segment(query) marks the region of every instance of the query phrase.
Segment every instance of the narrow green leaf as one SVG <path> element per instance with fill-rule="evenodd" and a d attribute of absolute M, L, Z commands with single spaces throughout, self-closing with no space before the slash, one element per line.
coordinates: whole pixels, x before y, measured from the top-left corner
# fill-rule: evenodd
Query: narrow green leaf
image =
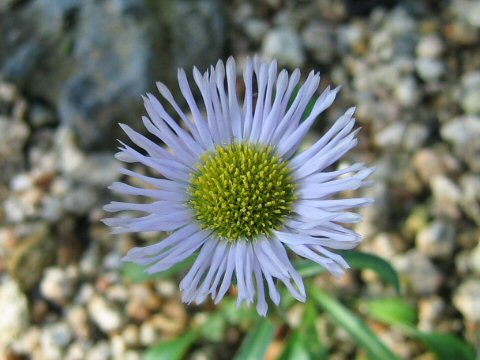
<path fill-rule="evenodd" d="M 319 333 L 316 326 L 316 321 L 318 317 L 318 310 L 313 301 L 309 301 L 305 304 L 304 313 L 304 321 L 300 330 L 302 335 L 303 335 L 304 341 L 311 359 L 320 360 L 327 360 L 328 356 L 326 349 L 322 341 Z"/>
<path fill-rule="evenodd" d="M 134 283 L 138 283 L 165 278 L 166 278 L 189 267 L 193 264 L 195 258 L 193 256 L 175 265 L 169 269 L 158 273 L 153 274 L 149 274 L 145 271 L 146 267 L 137 264 L 132 262 L 125 262 L 122 268 L 122 273 L 123 277 Z"/>
<path fill-rule="evenodd" d="M 426 333 L 417 331 L 415 336 L 423 342 L 424 342 L 428 349 L 436 354 L 439 360 L 449 360 L 453 359 L 458 360 L 475 360 L 474 350 L 465 342 L 454 336 L 449 334 L 435 333 Z"/>
<path fill-rule="evenodd" d="M 399 277 L 397 273 L 390 263 L 383 259 L 375 255 L 356 251 L 349 251 L 347 252 L 340 252 L 347 262 L 352 268 L 357 270 L 370 269 L 374 271 L 382 278 L 391 284 L 396 290 L 399 295 L 401 289 Z M 302 277 L 307 277 L 324 273 L 326 270 L 320 265 L 308 260 L 302 260 L 295 262 L 295 266 Z"/>
<path fill-rule="evenodd" d="M 160 343 L 148 349 L 144 356 L 143 360 L 182 360 L 189 349 L 198 338 L 198 332 L 189 332 L 184 335 L 176 339 Z"/>
<path fill-rule="evenodd" d="M 367 311 L 374 319 L 389 325 L 399 325 L 415 327 L 417 322 L 417 313 L 415 308 L 413 305 L 409 304 L 400 298 L 388 298 L 386 299 L 377 299 L 368 301 L 366 304 Z"/>
<path fill-rule="evenodd" d="M 273 339 L 276 328 L 274 324 L 267 318 L 263 317 L 259 318 L 254 326 L 247 335 L 234 359 L 237 360 L 255 360 L 264 359 L 267 350 Z"/>
<path fill-rule="evenodd" d="M 448 360 L 452 359 L 459 360 L 473 360 L 475 357 L 474 352 L 470 345 L 458 338 L 450 334 L 434 333 L 428 333 L 420 331 L 416 328 L 417 316 L 415 308 L 401 299 L 381 299 L 369 301 L 366 305 L 368 313 L 375 319 L 389 325 L 395 326 L 409 336 L 417 339 L 424 343 L 429 350 L 435 353 L 440 360 Z"/>
<path fill-rule="evenodd" d="M 306 346 L 306 340 L 303 336 L 299 331 L 295 331 L 290 334 L 285 349 L 279 359 L 280 360 L 308 360 L 313 359 L 309 354 L 308 350 Z"/>
<path fill-rule="evenodd" d="M 362 270 L 367 269 L 373 270 L 377 274 L 386 281 L 390 283 L 396 290 L 399 295 L 401 293 L 401 289 L 400 280 L 398 275 L 396 271 L 389 262 L 375 255 L 367 253 L 361 252 L 352 251 L 348 252 L 345 252 L 342 254 L 349 265 L 354 269 Z"/>
<path fill-rule="evenodd" d="M 334 298 L 330 296 L 321 289 L 312 287 L 310 288 L 310 292 L 314 300 L 332 316 L 336 322 L 340 325 L 362 346 L 367 350 L 372 359 L 376 359 L 383 360 L 387 359 L 392 360 L 398 359 L 396 355 L 386 346 L 383 343 L 371 329 L 358 317 Z"/>

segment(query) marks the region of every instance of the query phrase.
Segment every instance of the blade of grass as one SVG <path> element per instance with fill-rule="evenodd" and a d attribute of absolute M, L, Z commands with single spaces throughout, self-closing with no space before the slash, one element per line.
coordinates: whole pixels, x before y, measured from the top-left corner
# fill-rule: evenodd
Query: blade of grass
<path fill-rule="evenodd" d="M 397 360 L 398 358 L 377 336 L 363 321 L 347 308 L 334 298 L 330 296 L 321 289 L 312 287 L 310 290 L 311 295 L 316 302 L 328 313 L 332 316 L 334 320 L 348 332 L 358 343 L 360 345 L 366 349 L 372 359 L 384 360 L 386 359 L 393 360 Z"/>
<path fill-rule="evenodd" d="M 370 269 L 377 273 L 382 278 L 392 285 L 400 295 L 401 289 L 400 280 L 398 274 L 389 262 L 375 255 L 362 252 L 350 251 L 352 252 L 343 252 L 341 253 L 351 268 L 359 270 Z M 295 262 L 295 266 L 302 277 L 309 277 L 324 273 L 326 270 L 320 265 L 308 260 L 300 260 Z"/>
<path fill-rule="evenodd" d="M 273 339 L 276 328 L 274 324 L 267 318 L 263 317 L 259 318 L 254 326 L 247 335 L 234 359 L 237 360 L 255 360 L 264 359 L 267 350 Z"/>

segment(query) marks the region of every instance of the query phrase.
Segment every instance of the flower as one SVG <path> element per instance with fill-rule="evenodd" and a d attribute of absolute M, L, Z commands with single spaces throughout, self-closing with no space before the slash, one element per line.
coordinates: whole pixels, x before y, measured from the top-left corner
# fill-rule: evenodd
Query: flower
<path fill-rule="evenodd" d="M 192 75 L 202 97 L 201 108 L 194 97 L 185 73 L 181 68 L 177 73 L 181 92 L 191 112 L 191 117 L 184 113 L 165 84 L 156 83 L 161 95 L 182 122 L 183 128 L 160 101 L 150 94 L 143 98 L 148 117 L 142 117 L 144 125 L 155 141 L 136 132 L 126 125 L 121 126 L 132 142 L 143 150 L 139 151 L 123 143 L 117 158 L 122 161 L 140 163 L 154 171 L 157 176 L 147 176 L 122 167 L 121 173 L 142 181 L 149 186 L 142 188 L 115 181 L 110 188 L 117 192 L 154 199 L 149 203 L 112 202 L 104 207 L 107 212 L 134 211 L 147 213 L 143 216 L 108 218 L 103 221 L 114 229 L 114 233 L 133 232 L 167 232 L 169 236 L 155 244 L 131 249 L 123 259 L 146 267 L 147 273 L 156 273 L 167 269 L 199 252 L 193 265 L 181 282 L 182 300 L 187 303 L 201 303 L 209 296 L 218 304 L 235 280 L 238 290 L 238 304 L 257 302 L 257 312 L 264 316 L 267 311 L 266 292 L 275 305 L 279 303 L 278 281 L 282 282 L 296 299 L 305 302 L 306 294 L 302 278 L 292 264 L 288 250 L 321 265 L 336 276 L 342 274 L 348 265 L 342 257 L 330 250 L 354 248 L 361 239 L 359 235 L 339 223 L 356 223 L 360 216 L 347 210 L 372 203 L 370 198 L 331 199 L 337 192 L 358 189 L 373 170 L 359 163 L 333 171 L 327 169 L 357 144 L 352 108 L 346 111 L 322 137 L 306 150 L 299 151 L 300 145 L 318 116 L 332 104 L 339 89 L 326 88 L 316 99 L 309 114 L 306 110 L 319 87 L 320 75 L 311 71 L 303 85 L 299 87 L 300 73 L 298 69 L 289 74 L 285 69 L 277 74 L 277 62 L 263 63 L 257 58 L 247 59 L 243 73 L 245 92 L 242 106 L 237 97 L 237 68 L 232 57 L 224 64 L 221 60 L 202 75 L 195 67 Z"/>

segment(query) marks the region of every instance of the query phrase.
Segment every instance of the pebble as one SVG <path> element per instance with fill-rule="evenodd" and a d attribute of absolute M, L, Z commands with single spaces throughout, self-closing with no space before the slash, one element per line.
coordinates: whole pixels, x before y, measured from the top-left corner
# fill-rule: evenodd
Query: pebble
<path fill-rule="evenodd" d="M 326 64 L 331 63 L 336 53 L 335 38 L 335 31 L 329 26 L 320 22 L 311 22 L 302 30 L 301 36 L 306 49 L 311 52 L 314 59 L 320 64 Z"/>
<path fill-rule="evenodd" d="M 417 73 L 421 79 L 428 83 L 429 82 L 433 82 L 439 80 L 445 73 L 446 68 L 444 63 L 439 60 L 428 58 L 420 58 L 416 60 L 415 66 Z"/>
<path fill-rule="evenodd" d="M 480 275 L 480 241 L 479 243 L 471 252 L 468 257 L 469 266 L 474 273 L 478 275 Z"/>
<path fill-rule="evenodd" d="M 112 357 L 112 352 L 109 344 L 106 340 L 102 340 L 98 342 L 93 346 L 91 348 L 88 352 L 86 357 L 85 360 L 110 360 Z"/>
<path fill-rule="evenodd" d="M 73 335 L 71 328 L 66 323 L 62 322 L 58 322 L 44 327 L 42 332 L 41 339 L 41 347 L 45 358 L 53 360 L 63 360 L 64 356 L 63 357 L 66 346 L 72 341 Z"/>
<path fill-rule="evenodd" d="M 271 30 L 264 37 L 262 44 L 262 54 L 265 59 L 276 59 L 279 65 L 284 67 L 295 68 L 303 66 L 305 60 L 305 56 L 300 36 L 293 30 L 287 27 L 279 27 Z"/>
<path fill-rule="evenodd" d="M 439 220 L 433 222 L 427 227 L 419 232 L 416 237 L 416 246 L 419 251 L 428 256 L 433 257 L 450 258 L 453 252 L 455 246 L 456 234 L 455 228 L 451 223 Z"/>
<path fill-rule="evenodd" d="M 430 185 L 432 192 L 434 203 L 434 209 L 436 213 L 440 214 L 444 214 L 452 218 L 457 218 L 460 216 L 458 204 L 460 203 L 462 197 L 462 193 L 460 189 L 455 182 L 454 182 L 449 178 L 443 175 L 438 175 L 433 177 L 430 181 Z"/>
<path fill-rule="evenodd" d="M 399 103 L 406 107 L 412 107 L 416 105 L 420 102 L 421 98 L 420 90 L 419 90 L 417 82 L 413 76 L 402 78 L 394 88 L 394 94 Z"/>
<path fill-rule="evenodd" d="M 444 49 L 444 44 L 442 38 L 437 34 L 429 34 L 423 36 L 420 38 L 416 48 L 416 53 L 418 57 L 423 58 L 437 58 L 443 53 Z"/>
<path fill-rule="evenodd" d="M 108 333 L 115 333 L 121 330 L 125 322 L 125 318 L 119 308 L 118 308 L 112 303 L 107 302 L 105 299 L 99 296 L 94 296 L 89 302 L 88 306 L 88 310 L 91 317 L 94 322 L 103 332 Z"/>
<path fill-rule="evenodd" d="M 453 298 L 453 303 L 458 310 L 460 311 L 467 321 L 472 322 L 480 322 L 480 302 L 477 300 L 480 299 L 480 279 L 470 279 L 463 281 L 460 285 L 455 291 Z"/>
<path fill-rule="evenodd" d="M 412 249 L 405 253 L 396 256 L 392 260 L 394 267 L 402 274 L 405 279 L 406 285 L 412 289 L 415 294 L 422 296 L 427 296 L 435 294 L 438 290 L 443 280 L 443 276 L 442 275 L 435 266 L 426 256 L 414 249 Z"/>
<path fill-rule="evenodd" d="M 73 280 L 67 273 L 64 268 L 56 267 L 52 267 L 46 269 L 45 273 L 40 283 L 40 292 L 44 298 L 58 305 L 63 305 L 67 303 L 70 298 L 73 294 L 74 288 Z"/>
<path fill-rule="evenodd" d="M 435 331 L 435 327 L 437 322 L 441 319 L 446 306 L 445 302 L 441 297 L 437 296 L 433 296 L 426 298 L 419 300 L 418 309 L 418 314 L 419 320 L 418 325 L 419 329 L 426 332 L 430 332 Z"/>
<path fill-rule="evenodd" d="M 18 284 L 13 280 L 7 278 L 7 279 L 0 283 L 0 308 L 2 312 L 2 316 L 0 318 L 0 353 L 5 352 L 12 344 L 28 327 L 30 323 L 28 305 L 26 296 L 22 293 Z"/>
<path fill-rule="evenodd" d="M 91 335 L 90 323 L 87 310 L 83 306 L 77 305 L 73 305 L 65 310 L 66 315 L 66 320 L 72 329 L 77 339 L 88 340 Z"/>
<path fill-rule="evenodd" d="M 461 189 L 462 193 L 462 197 L 461 204 L 464 211 L 479 227 L 480 225 L 480 176 L 472 174 L 466 174 L 461 177 L 460 182 Z"/>

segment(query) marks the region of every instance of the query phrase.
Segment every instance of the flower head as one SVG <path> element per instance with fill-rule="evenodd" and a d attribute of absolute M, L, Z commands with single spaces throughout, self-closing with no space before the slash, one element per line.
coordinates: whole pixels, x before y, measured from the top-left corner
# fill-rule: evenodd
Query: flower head
<path fill-rule="evenodd" d="M 277 62 L 264 63 L 257 59 L 247 60 L 243 74 L 245 93 L 241 105 L 237 95 L 237 71 L 235 62 L 231 57 L 225 64 L 220 61 L 203 75 L 195 68 L 193 76 L 202 98 L 201 107 L 195 99 L 184 71 L 179 69 L 178 78 L 181 92 L 189 107 L 191 117 L 184 113 L 166 86 L 161 83 L 156 84 L 163 98 L 175 112 L 175 117 L 183 123 L 183 128 L 153 95 L 149 94 L 143 99 L 148 116 L 143 118 L 144 126 L 157 141 L 153 141 L 125 125 L 121 126 L 139 151 L 123 143 L 117 158 L 123 161 L 140 163 L 153 170 L 156 176 L 146 176 L 122 167 L 121 173 L 143 181 L 147 186 L 143 188 L 117 182 L 110 187 L 120 193 L 147 197 L 155 201 L 147 203 L 112 202 L 104 207 L 109 212 L 126 211 L 144 212 L 145 216 L 108 218 L 103 221 L 114 228 L 114 232 L 168 232 L 168 236 L 156 244 L 131 249 L 124 259 L 147 267 L 147 272 L 154 273 L 165 270 L 199 252 L 195 262 L 180 284 L 183 301 L 201 303 L 209 296 L 216 302 L 220 302 L 234 281 L 238 288 L 238 302 L 257 303 L 257 311 L 264 316 L 267 311 L 266 293 L 276 305 L 281 299 L 276 283 L 280 280 L 297 300 L 304 301 L 306 296 L 302 278 L 292 265 L 288 250 L 321 265 L 335 275 L 340 275 L 349 266 L 342 257 L 330 250 L 354 248 L 360 240 L 360 235 L 339 224 L 358 222 L 359 216 L 348 209 L 370 204 L 369 198 L 331 199 L 336 193 L 361 187 L 373 170 L 359 163 L 337 170 L 326 170 L 357 144 L 352 108 L 346 111 L 325 134 L 308 149 L 299 152 L 300 145 L 318 116 L 333 103 L 338 90 L 327 88 L 316 98 L 320 75 L 312 72 L 299 88 L 299 69 L 289 75 L 285 69 L 277 74 Z M 307 105 L 316 97 L 310 113 L 306 114 Z"/>

